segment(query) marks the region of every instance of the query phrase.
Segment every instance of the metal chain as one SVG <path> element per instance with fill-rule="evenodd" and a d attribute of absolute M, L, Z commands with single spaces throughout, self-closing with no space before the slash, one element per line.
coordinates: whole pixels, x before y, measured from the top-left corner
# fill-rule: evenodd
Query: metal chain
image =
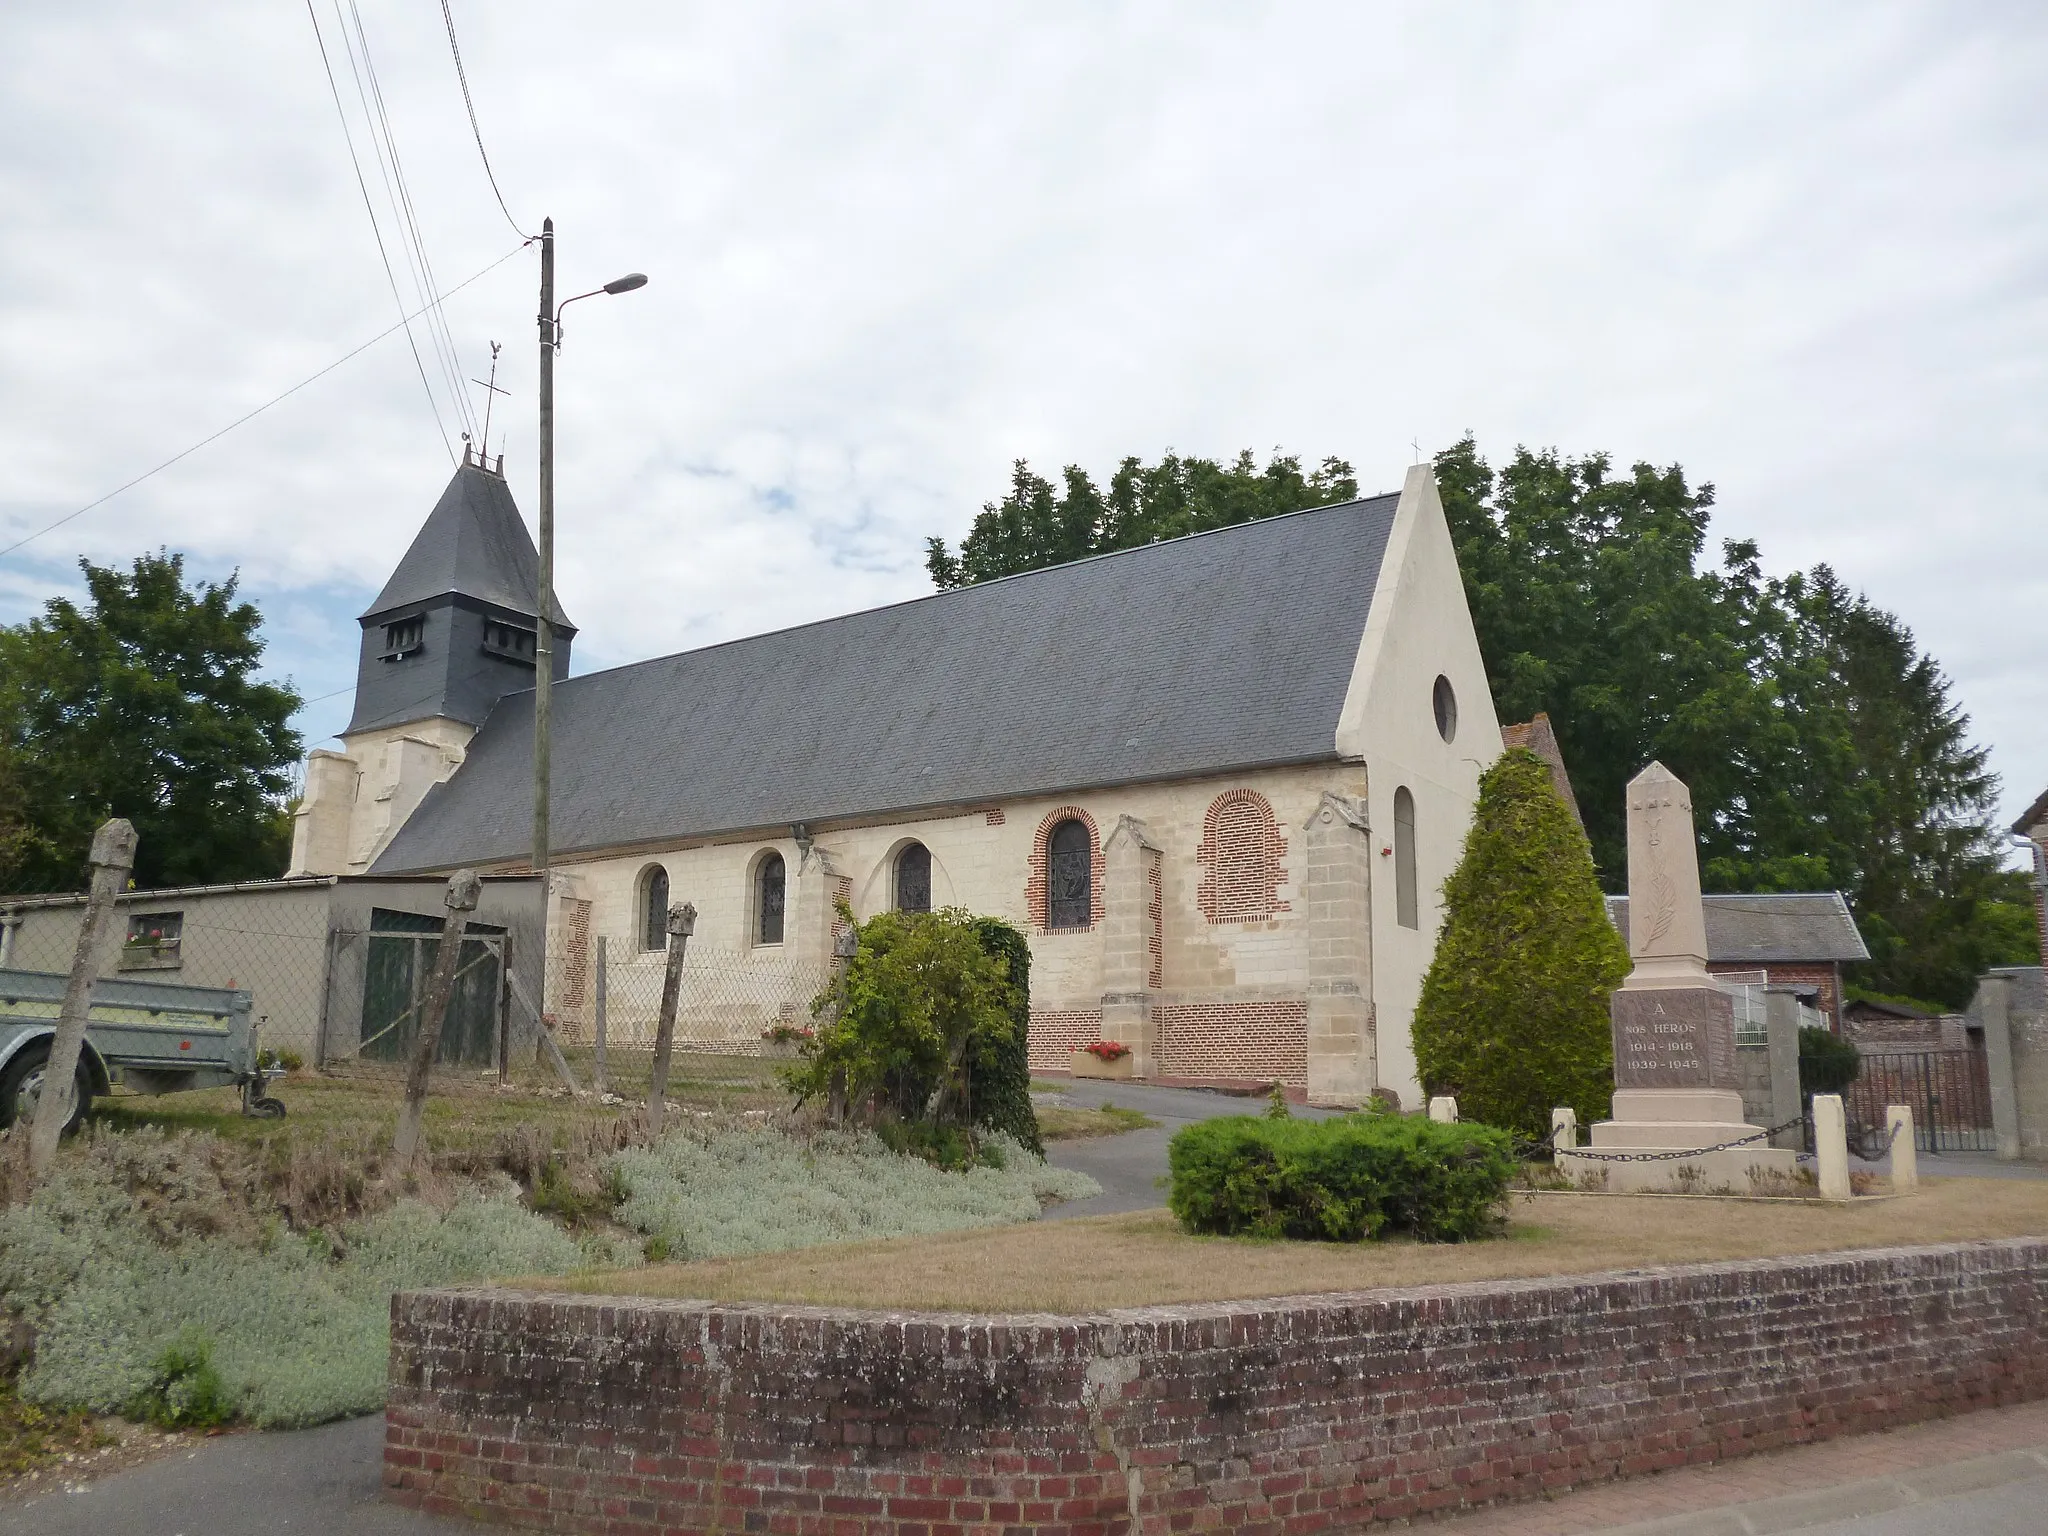
<path fill-rule="evenodd" d="M 1766 1141 L 1773 1136 L 1804 1124 L 1807 1117 L 1803 1114 L 1779 1125 L 1722 1143 L 1703 1147 L 1651 1152 L 1621 1152 L 1597 1151 L 1587 1148 L 1562 1149 L 1572 1156 L 1600 1162 L 1648 1162 L 1675 1161 L 1720 1151 L 1737 1149 Z"/>

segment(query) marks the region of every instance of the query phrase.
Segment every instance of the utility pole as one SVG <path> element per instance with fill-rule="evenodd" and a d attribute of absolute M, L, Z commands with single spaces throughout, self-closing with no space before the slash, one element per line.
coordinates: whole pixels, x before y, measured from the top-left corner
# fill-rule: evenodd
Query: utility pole
<path fill-rule="evenodd" d="M 532 868 L 541 879 L 543 923 L 548 909 L 550 774 L 550 717 L 554 635 L 552 590 L 554 526 L 553 483 L 554 395 L 553 382 L 557 312 L 554 301 L 555 253 L 552 219 L 545 219 L 541 236 L 540 345 L 538 398 L 539 406 L 538 575 L 534 741 L 534 792 Z"/>

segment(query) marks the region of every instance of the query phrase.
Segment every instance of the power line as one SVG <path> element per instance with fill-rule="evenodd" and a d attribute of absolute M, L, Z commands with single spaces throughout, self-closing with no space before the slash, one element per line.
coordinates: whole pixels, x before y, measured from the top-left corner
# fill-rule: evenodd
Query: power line
<path fill-rule="evenodd" d="M 402 314 L 405 308 L 387 252 L 381 230 L 355 148 L 319 21 L 311 0 L 307 0 L 309 19 L 315 27 L 317 43 L 348 151 L 391 290 Z M 424 367 L 407 324 L 407 339 L 438 430 L 451 463 L 455 462 L 455 455 Z"/>
<path fill-rule="evenodd" d="M 348 46 L 359 97 L 370 125 L 373 147 L 377 149 L 386 192 L 401 231 L 407 236 L 408 265 L 415 285 L 415 300 L 425 302 L 437 291 L 437 285 L 398 148 L 356 0 L 349 0 L 348 9 L 354 24 L 356 44 Z M 471 441 L 478 435 L 476 418 L 463 382 L 466 375 L 443 308 L 436 304 L 426 321 L 441 371 Z M 334 8 L 344 41 L 348 45 L 349 31 L 337 0 Z M 357 65 L 357 45 L 360 49 L 360 69 Z"/>
<path fill-rule="evenodd" d="M 477 147 L 489 182 L 503 214 L 521 238 L 529 240 L 533 238 L 521 229 L 517 220 L 511 215 L 496 181 L 481 135 L 458 43 L 449 0 L 441 0 L 448 38 L 463 97 Z"/>
<path fill-rule="evenodd" d="M 0 558 L 7 556 L 152 477 L 256 417 L 354 358 L 424 314 L 424 307 L 364 342 L 326 366 L 185 449 L 111 491 L 0 550 Z M 524 250 L 524 242 L 439 296 L 435 302 L 439 302 L 469 286 Z"/>

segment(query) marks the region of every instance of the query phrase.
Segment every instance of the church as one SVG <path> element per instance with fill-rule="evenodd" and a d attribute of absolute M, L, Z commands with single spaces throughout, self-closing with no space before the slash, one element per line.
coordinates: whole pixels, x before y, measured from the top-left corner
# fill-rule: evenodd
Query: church
<path fill-rule="evenodd" d="M 1169 1083 L 1286 1084 L 1318 1103 L 1357 1104 L 1381 1089 L 1420 1102 L 1408 1027 L 1440 922 L 1439 889 L 1458 859 L 1482 774 L 1504 747 L 1431 468 L 1415 466 L 1398 492 L 1233 526 L 598 672 L 568 675 L 575 627 L 560 620 L 553 663 L 547 1012 L 571 1036 L 588 1029 L 594 940 L 602 935 L 614 972 L 660 970 L 667 903 L 691 900 L 699 915 L 686 966 L 719 965 L 789 1019 L 805 1014 L 833 953 L 836 913 L 958 906 L 1014 922 L 1031 940 L 1033 1072 L 1060 1073 L 1093 1041 L 1126 1045 L 1136 1076 Z M 356 703 L 339 751 L 312 752 L 294 838 L 292 874 L 406 876 L 529 870 L 538 556 L 500 468 L 472 458 L 459 469 L 384 588 L 363 615 Z M 752 1027 L 726 1045 L 761 1047 Z"/>

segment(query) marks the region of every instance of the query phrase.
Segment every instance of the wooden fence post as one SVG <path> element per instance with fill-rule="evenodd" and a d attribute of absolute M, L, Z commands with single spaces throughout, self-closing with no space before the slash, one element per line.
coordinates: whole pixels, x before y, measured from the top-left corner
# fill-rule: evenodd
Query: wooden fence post
<path fill-rule="evenodd" d="M 422 1121 L 429 1076 L 451 996 L 469 915 L 479 904 L 481 881 L 474 870 L 462 870 L 449 878 L 444 899 L 447 910 L 412 1057 L 394 1143 L 394 1157 L 401 1172 L 411 1169 L 421 1140 Z"/>
<path fill-rule="evenodd" d="M 138 838 L 130 822 L 117 817 L 104 823 L 96 832 L 90 849 L 91 883 L 67 985 L 45 1067 L 42 1087 L 28 1138 L 28 1188 L 32 1190 L 52 1164 L 63 1128 L 72 1113 L 76 1072 L 86 1033 L 92 987 L 106 959 L 116 899 L 125 887 L 134 862 Z"/>
<path fill-rule="evenodd" d="M 596 962 L 594 992 L 594 1091 L 601 1098 L 609 1092 L 607 1057 L 608 960 L 606 936 L 600 934 L 596 941 Z"/>
<path fill-rule="evenodd" d="M 648 1108 L 650 1135 L 661 1135 L 665 1111 L 665 1096 L 683 963 L 688 939 L 693 932 L 697 913 L 693 903 L 684 902 L 670 907 L 667 917 L 668 952 L 658 1022 Z"/>

